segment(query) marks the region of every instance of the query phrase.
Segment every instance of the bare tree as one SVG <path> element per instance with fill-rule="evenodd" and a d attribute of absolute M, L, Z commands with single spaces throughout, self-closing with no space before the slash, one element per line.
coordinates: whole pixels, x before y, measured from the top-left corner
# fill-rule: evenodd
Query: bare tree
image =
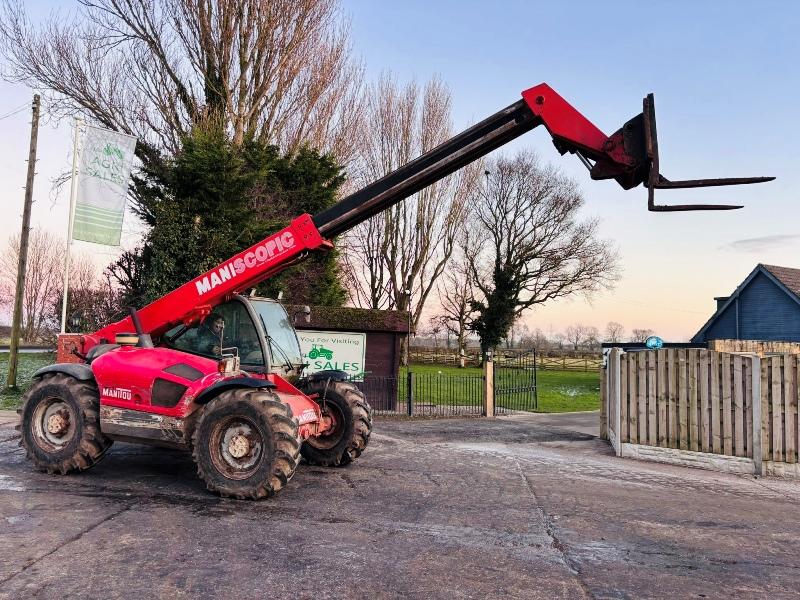
<path fill-rule="evenodd" d="M 576 184 L 559 173 L 553 166 L 542 166 L 534 154 L 523 151 L 510 158 L 502 158 L 490 164 L 485 186 L 478 195 L 472 227 L 478 234 L 470 258 L 474 277 L 482 297 L 473 305 L 478 314 L 471 327 L 479 334 L 484 351 L 493 347 L 505 336 L 516 318 L 529 307 L 576 294 L 590 295 L 599 289 L 610 287 L 616 278 L 617 256 L 611 243 L 597 238 L 597 220 L 578 221 L 578 212 L 584 201 Z"/>
<path fill-rule="evenodd" d="M 605 331 L 605 338 L 607 342 L 616 343 L 621 342 L 625 335 L 625 329 L 623 325 L 615 321 L 611 321 L 607 323 Z"/>
<path fill-rule="evenodd" d="M 376 216 L 347 234 L 345 260 L 352 303 L 369 308 L 388 308 L 411 311 L 413 328 L 417 326 L 426 303 L 462 237 L 468 202 L 478 185 L 480 166 L 473 164 L 415 194 L 406 200 Z M 354 168 L 356 180 L 364 184 L 378 179 L 448 139 L 451 135 L 450 92 L 440 80 L 434 78 L 421 88 L 414 82 L 401 88 L 390 75 L 385 75 L 369 90 L 366 108 L 365 127 Z"/>
<path fill-rule="evenodd" d="M 72 262 L 70 272 L 70 285 L 68 299 L 66 331 L 83 333 L 99 329 L 108 323 L 124 316 L 121 305 L 120 288 L 114 285 L 108 270 L 100 275 L 95 265 L 86 254 L 78 254 Z M 51 320 L 57 324 L 61 317 L 63 297 L 62 291 L 59 289 L 53 302 Z"/>
<path fill-rule="evenodd" d="M 575 324 L 567 327 L 564 332 L 564 337 L 571 346 L 573 351 L 578 351 L 581 345 L 583 345 L 587 340 L 590 332 L 588 327 L 582 324 Z"/>
<path fill-rule="evenodd" d="M 445 329 L 442 322 L 441 318 L 435 316 L 431 316 L 428 320 L 427 332 L 433 337 L 434 343 L 434 347 L 437 348 L 439 347 L 438 339 L 441 332 Z"/>
<path fill-rule="evenodd" d="M 552 343 L 553 349 L 559 351 L 563 350 L 563 347 L 566 340 L 565 337 L 565 333 L 558 332 L 552 335 Z"/>
<path fill-rule="evenodd" d="M 23 304 L 22 338 L 27 341 L 43 341 L 52 337 L 60 326 L 63 291 L 63 260 L 65 243 L 63 239 L 45 230 L 33 229 L 30 236 Z M 113 284 L 109 275 L 100 276 L 97 268 L 90 256 L 84 253 L 73 253 L 70 268 L 70 286 L 68 304 L 68 318 L 75 315 L 80 317 L 81 331 L 92 331 L 121 316 L 118 287 Z M 19 247 L 19 235 L 14 235 L 9 239 L 7 249 L 0 254 L 0 297 L 5 301 L 1 304 L 9 309 L 13 302 Z M 67 330 L 71 329 L 68 321 Z"/>
<path fill-rule="evenodd" d="M 197 123 L 211 116 L 222 119 L 237 144 L 249 138 L 276 144 L 289 153 L 303 143 L 334 153 L 341 162 L 349 160 L 361 121 L 361 66 L 352 60 L 349 43 L 349 25 L 340 13 L 338 0 L 77 0 L 80 10 L 73 14 L 55 13 L 38 27 L 33 25 L 19 0 L 4 0 L 0 23 L 0 49 L 6 57 L 5 77 L 41 90 L 48 100 L 48 111 L 57 118 L 79 113 L 107 127 L 139 137 L 138 155 L 147 163 L 163 151 L 172 156 L 179 149 L 181 140 Z"/>
<path fill-rule="evenodd" d="M 24 292 L 21 336 L 25 341 L 38 341 L 46 337 L 48 330 L 53 328 L 51 307 L 62 286 L 63 271 L 58 267 L 63 266 L 64 241 L 49 232 L 41 229 L 33 229 L 30 234 Z M 19 252 L 19 235 L 15 234 L 9 239 L 7 247 L 0 255 L 0 287 L 3 299 L 7 301 L 9 306 L 13 306 L 14 291 L 16 282 Z"/>
<path fill-rule="evenodd" d="M 471 270 L 465 256 L 461 255 L 453 259 L 443 274 L 437 286 L 437 293 L 442 312 L 441 316 L 444 327 L 455 337 L 458 351 L 465 351 L 472 313 L 472 304 L 474 300 L 475 288 Z"/>
<path fill-rule="evenodd" d="M 525 335 L 522 336 L 519 343 L 521 348 L 531 349 L 535 349 L 540 352 L 545 352 L 551 350 L 552 342 L 542 330 L 541 328 L 537 328 L 532 331 L 528 331 Z"/>
<path fill-rule="evenodd" d="M 600 333 L 598 329 L 594 326 L 590 326 L 586 328 L 586 335 L 584 343 L 586 350 L 594 351 L 599 347 L 600 341 Z"/>
<path fill-rule="evenodd" d="M 528 335 L 530 331 L 528 326 L 518 317 L 511 326 L 505 340 L 506 344 L 506 348 L 517 348 L 519 343 L 524 337 Z"/>
<path fill-rule="evenodd" d="M 632 341 L 637 342 L 645 342 L 649 336 L 655 335 L 653 329 L 637 328 L 633 328 L 632 331 Z"/>

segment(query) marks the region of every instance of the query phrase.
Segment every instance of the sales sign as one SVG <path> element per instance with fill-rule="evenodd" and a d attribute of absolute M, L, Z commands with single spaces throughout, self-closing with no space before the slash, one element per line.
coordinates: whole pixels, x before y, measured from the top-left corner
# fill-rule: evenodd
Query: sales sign
<path fill-rule="evenodd" d="M 297 333 L 304 362 L 309 365 L 306 370 L 307 374 L 325 370 L 342 370 L 354 379 L 359 381 L 363 380 L 365 360 L 366 334 L 358 333 L 301 330 Z"/>

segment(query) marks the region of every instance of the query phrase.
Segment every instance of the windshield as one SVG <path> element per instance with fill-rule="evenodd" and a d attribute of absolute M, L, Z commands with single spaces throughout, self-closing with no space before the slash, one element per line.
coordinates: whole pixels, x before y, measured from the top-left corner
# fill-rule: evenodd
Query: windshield
<path fill-rule="evenodd" d="M 261 318 L 268 337 L 273 363 L 279 365 L 287 362 L 296 367 L 302 363 L 302 358 L 296 333 L 283 306 L 275 302 L 254 299 L 251 303 L 255 311 Z"/>

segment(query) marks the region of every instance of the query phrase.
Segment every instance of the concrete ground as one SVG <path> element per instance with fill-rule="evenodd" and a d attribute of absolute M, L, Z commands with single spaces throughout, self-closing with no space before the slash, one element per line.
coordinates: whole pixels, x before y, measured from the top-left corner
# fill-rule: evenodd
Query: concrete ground
<path fill-rule="evenodd" d="M 276 498 L 258 503 L 223 500 L 206 493 L 188 456 L 171 451 L 117 443 L 102 464 L 79 476 L 57 477 L 34 472 L 19 448 L 9 412 L 0 415 L 0 598 L 584 598 L 795 598 L 800 584 L 800 482 L 727 475 L 616 458 L 593 434 L 598 414 L 517 416 L 492 420 L 378 421 L 369 450 L 350 468 L 329 470 L 302 465 L 289 487 Z"/>

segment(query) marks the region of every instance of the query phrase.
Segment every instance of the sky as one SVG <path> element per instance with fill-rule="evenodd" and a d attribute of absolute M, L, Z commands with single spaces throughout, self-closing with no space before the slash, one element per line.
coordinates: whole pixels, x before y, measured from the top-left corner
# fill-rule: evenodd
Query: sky
<path fill-rule="evenodd" d="M 545 81 L 609 135 L 641 110 L 641 98 L 655 92 L 662 173 L 672 179 L 768 175 L 777 176 L 776 182 L 755 186 L 660 192 L 659 203 L 744 203 L 743 210 L 720 213 L 648 213 L 644 188 L 624 191 L 613 182 L 593 182 L 576 157 L 557 155 L 544 128 L 534 130 L 498 152 L 530 148 L 578 181 L 585 196 L 584 217 L 600 219 L 599 236 L 612 241 L 619 252 L 622 274 L 615 288 L 584 299 L 563 300 L 531 310 L 524 319 L 528 327 L 557 332 L 576 322 L 604 329 L 607 321 L 619 321 L 627 328 L 649 328 L 668 341 L 686 341 L 714 311 L 714 296 L 729 295 L 758 262 L 800 268 L 800 233 L 798 229 L 800 177 L 794 145 L 800 136 L 797 114 L 800 80 L 796 62 L 800 56 L 800 2 L 681 1 L 521 2 L 343 0 L 343 9 L 351 21 L 353 52 L 364 61 L 369 79 L 389 70 L 401 81 L 439 76 L 451 88 L 454 127 L 458 131 L 516 101 L 521 91 Z M 57 231 L 66 229 L 68 189 L 52 192 L 52 179 L 70 168 L 71 124 L 44 121 L 40 134 L 33 224 Z M 7 218 L 0 220 L 0 242 L 20 228 L 30 117 L 27 109 L 0 121 L 0 166 L 4 182 L 0 194 Z M 0 117 L 30 102 L 31 92 L 22 85 L 0 82 Z M 77 241 L 77 250 L 91 253 L 97 262 L 108 262 L 118 251 Z M 26 4 L 34 14 L 44 14 L 63 3 L 28 0 Z M 133 219 L 126 221 L 123 245 L 134 245 L 138 228 Z"/>

